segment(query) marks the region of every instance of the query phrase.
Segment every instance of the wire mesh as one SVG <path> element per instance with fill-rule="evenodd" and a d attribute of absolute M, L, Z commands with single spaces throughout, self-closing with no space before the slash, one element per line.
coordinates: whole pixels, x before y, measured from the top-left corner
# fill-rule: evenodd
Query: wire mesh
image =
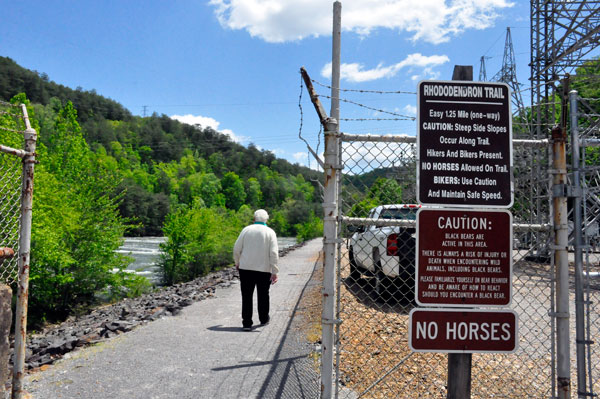
<path fill-rule="evenodd" d="M 6 247 L 12 249 L 18 255 L 20 217 L 21 209 L 21 193 L 22 163 L 19 157 L 0 151 L 0 247 Z M 22 131 L 24 127 L 19 109 L 7 103 L 0 102 L 0 145 L 17 149 L 23 147 L 23 140 Z M 18 260 L 17 256 L 0 259 L 0 282 L 10 285 L 17 280 L 18 270 Z"/>
<path fill-rule="evenodd" d="M 585 337 L 587 353 L 586 359 L 587 365 L 588 395 L 600 395 L 600 349 L 597 342 L 600 335 L 600 167 L 600 148 L 583 148 L 581 152 L 582 156 L 581 164 L 582 184 L 584 188 L 583 213 L 583 237 L 585 250 L 583 259 L 584 283 L 583 281 L 586 319 L 585 332 Z M 580 99 L 579 111 L 581 116 L 579 120 L 581 139 L 600 139 L 600 118 L 597 111 L 598 103 L 592 99 Z"/>
<path fill-rule="evenodd" d="M 340 230 L 345 243 L 341 248 L 338 282 L 339 298 L 337 317 L 342 320 L 337 336 L 338 370 L 339 397 L 392 398 L 437 398 L 447 396 L 447 355 L 437 353 L 412 353 L 408 345 L 409 312 L 414 306 L 415 241 L 416 191 L 416 149 L 414 143 L 351 141 L 343 143 L 341 156 L 343 167 L 340 212 L 345 221 Z M 549 224 L 549 185 L 547 148 L 518 146 L 514 150 L 515 204 L 512 210 L 514 224 L 520 224 L 513 237 L 513 309 L 519 314 L 520 346 L 515 354 L 474 354 L 472 368 L 472 398 L 502 397 L 511 398 L 536 397 L 552 397 L 553 332 L 552 308 L 552 285 L 554 272 L 551 260 L 549 230 L 532 227 Z"/>

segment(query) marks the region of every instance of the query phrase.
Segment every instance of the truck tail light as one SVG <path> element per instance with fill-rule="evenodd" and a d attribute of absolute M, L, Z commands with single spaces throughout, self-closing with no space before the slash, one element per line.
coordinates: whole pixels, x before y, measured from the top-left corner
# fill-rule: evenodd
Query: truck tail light
<path fill-rule="evenodd" d="M 397 234 L 390 234 L 387 238 L 387 245 L 386 247 L 387 251 L 386 251 L 388 256 L 395 256 L 399 255 L 398 236 Z"/>

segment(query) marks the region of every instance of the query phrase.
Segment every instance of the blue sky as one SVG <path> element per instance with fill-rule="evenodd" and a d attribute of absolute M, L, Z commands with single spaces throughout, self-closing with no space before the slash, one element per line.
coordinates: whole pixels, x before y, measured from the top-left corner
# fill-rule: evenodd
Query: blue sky
<path fill-rule="evenodd" d="M 328 64 L 331 60 L 332 2 L 321 0 L 220 0 L 202 1 L 180 0 L 45 0 L 11 1 L 3 0 L 0 15 L 0 55 L 10 57 L 23 67 L 48 74 L 49 79 L 72 88 L 81 87 L 118 101 L 136 115 L 159 113 L 190 123 L 213 127 L 245 145 L 254 144 L 292 162 L 309 165 L 309 158 L 305 143 L 298 138 L 301 114 L 298 105 L 300 90 L 299 67 L 304 66 L 315 81 L 330 84 Z M 342 89 L 415 92 L 420 79 L 450 79 L 454 65 L 473 65 L 475 80 L 479 76 L 480 58 L 485 55 L 488 80 L 500 70 L 507 27 L 511 27 L 519 81 L 529 88 L 529 1 L 485 0 L 342 0 Z M 416 95 L 344 92 L 341 97 L 368 107 L 342 102 L 341 117 L 402 119 L 416 115 Z M 416 134 L 415 122 L 410 120 L 341 121 L 341 130 L 353 134 Z M 319 126 L 315 113 L 304 90 L 302 136 L 317 150 Z M 317 85 L 318 94 L 329 95 L 331 90 Z M 322 98 L 325 108 L 329 112 L 329 99 Z M 529 104 L 529 95 L 523 92 L 525 104 Z M 310 160 L 310 167 L 316 167 L 316 161 Z"/>

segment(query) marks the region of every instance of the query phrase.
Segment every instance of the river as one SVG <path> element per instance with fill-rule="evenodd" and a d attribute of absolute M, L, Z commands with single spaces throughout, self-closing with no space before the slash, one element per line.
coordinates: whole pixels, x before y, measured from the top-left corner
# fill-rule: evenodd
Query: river
<path fill-rule="evenodd" d="M 144 276 L 154 283 L 158 282 L 158 268 L 157 264 L 160 259 L 160 250 L 159 245 L 165 242 L 166 237 L 126 237 L 122 246 L 116 252 L 133 258 L 133 262 L 126 269 L 136 272 L 136 274 Z M 294 245 L 297 240 L 293 237 L 278 237 L 278 246 L 281 249 Z"/>

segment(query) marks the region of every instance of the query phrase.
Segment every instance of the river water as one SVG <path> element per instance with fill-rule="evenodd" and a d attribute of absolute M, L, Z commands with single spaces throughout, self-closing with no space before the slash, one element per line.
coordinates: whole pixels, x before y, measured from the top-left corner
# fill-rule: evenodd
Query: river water
<path fill-rule="evenodd" d="M 147 277 L 151 282 L 158 282 L 158 263 L 160 259 L 160 250 L 159 245 L 165 242 L 166 237 L 126 237 L 122 246 L 116 252 L 133 258 L 133 262 L 126 268 L 140 275 Z M 292 237 L 278 237 L 278 245 L 281 250 L 296 243 L 296 239 Z"/>

